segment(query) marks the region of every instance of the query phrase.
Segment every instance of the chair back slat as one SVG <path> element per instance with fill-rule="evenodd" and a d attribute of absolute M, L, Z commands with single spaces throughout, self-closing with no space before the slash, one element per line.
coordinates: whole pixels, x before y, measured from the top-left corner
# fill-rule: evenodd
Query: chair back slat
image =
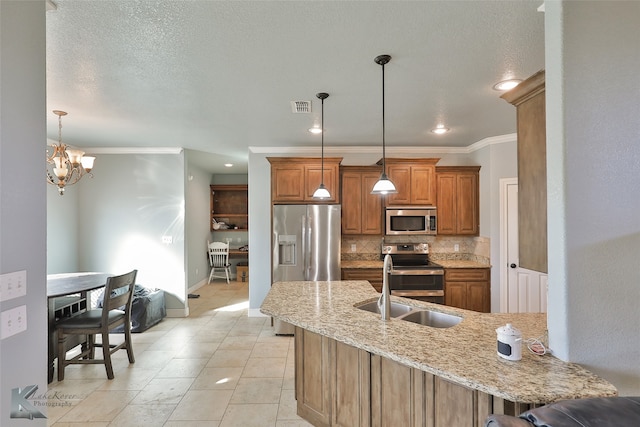
<path fill-rule="evenodd" d="M 228 265 L 229 249 L 228 243 L 220 242 L 213 242 L 208 244 L 208 248 L 210 267 L 224 267 Z"/>
<path fill-rule="evenodd" d="M 119 276 L 108 277 L 105 288 L 103 306 L 103 318 L 107 318 L 110 310 L 118 309 L 123 306 L 128 309 L 131 306 L 137 270 L 134 270 L 130 272 Z"/>

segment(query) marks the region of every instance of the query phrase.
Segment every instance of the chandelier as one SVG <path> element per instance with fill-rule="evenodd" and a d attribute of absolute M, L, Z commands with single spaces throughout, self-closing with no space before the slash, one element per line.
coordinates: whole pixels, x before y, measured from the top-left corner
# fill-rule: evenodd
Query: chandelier
<path fill-rule="evenodd" d="M 52 154 L 47 148 L 46 162 L 47 160 L 47 182 L 57 186 L 60 195 L 64 195 L 65 187 L 76 183 L 86 174 L 93 177 L 91 173 L 95 157 L 85 156 L 83 151 L 71 148 L 62 142 L 61 132 L 62 128 L 61 119 L 68 113 L 60 110 L 52 110 L 58 117 L 58 125 L 59 129 L 58 136 L 58 144 L 51 144 L 52 150 Z"/>

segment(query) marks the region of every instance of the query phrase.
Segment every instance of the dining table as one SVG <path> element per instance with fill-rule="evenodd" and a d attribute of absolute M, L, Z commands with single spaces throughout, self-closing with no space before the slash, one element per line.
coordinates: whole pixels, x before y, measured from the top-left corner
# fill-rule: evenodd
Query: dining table
<path fill-rule="evenodd" d="M 102 272 L 73 272 L 71 273 L 49 274 L 47 278 L 48 322 L 48 382 L 53 381 L 54 371 L 54 365 L 57 352 L 57 345 L 56 322 L 64 318 L 77 315 L 92 308 L 89 293 L 104 287 L 108 278 L 115 275 Z M 68 350 L 79 344 L 86 345 L 86 341 L 79 339 L 71 339 L 66 346 Z"/>

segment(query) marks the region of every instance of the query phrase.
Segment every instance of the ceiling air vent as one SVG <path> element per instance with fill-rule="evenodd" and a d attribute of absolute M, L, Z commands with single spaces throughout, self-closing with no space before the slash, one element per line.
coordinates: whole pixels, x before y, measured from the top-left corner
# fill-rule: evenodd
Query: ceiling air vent
<path fill-rule="evenodd" d="M 311 101 L 291 101 L 292 111 L 294 113 L 311 113 L 311 108 L 312 104 Z"/>

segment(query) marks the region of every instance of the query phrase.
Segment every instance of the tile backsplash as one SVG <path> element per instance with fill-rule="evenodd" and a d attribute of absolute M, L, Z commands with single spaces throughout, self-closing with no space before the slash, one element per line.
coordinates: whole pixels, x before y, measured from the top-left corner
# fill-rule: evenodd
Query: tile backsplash
<path fill-rule="evenodd" d="M 431 260 L 470 260 L 489 264 L 490 258 L 490 239 L 486 237 L 440 236 L 405 236 L 399 237 L 387 236 L 383 239 L 387 243 L 428 243 Z M 379 260 L 382 238 L 377 236 L 355 235 L 342 235 L 342 260 Z M 458 252 L 455 251 L 455 245 L 458 245 Z"/>

